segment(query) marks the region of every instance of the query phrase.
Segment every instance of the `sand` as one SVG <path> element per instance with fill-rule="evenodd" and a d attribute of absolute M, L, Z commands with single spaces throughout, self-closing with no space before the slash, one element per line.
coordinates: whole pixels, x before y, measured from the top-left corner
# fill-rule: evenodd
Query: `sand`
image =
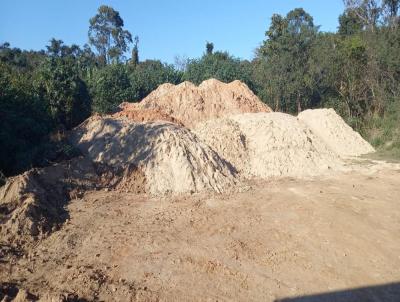
<path fill-rule="evenodd" d="M 120 104 L 120 111 L 113 114 L 112 117 L 121 118 L 127 118 L 133 121 L 140 122 L 165 121 L 171 122 L 180 125 L 184 125 L 180 121 L 173 117 L 165 113 L 158 109 L 138 109 L 132 108 L 129 103 L 124 103 Z"/>
<path fill-rule="evenodd" d="M 235 115 L 225 118 L 208 121 L 198 125 L 194 130 L 197 135 L 237 169 L 243 177 L 248 178 L 258 177 L 262 178 L 275 177 L 306 177 L 326 173 L 332 170 L 343 170 L 343 163 L 335 153 L 327 147 L 325 143 L 308 128 L 291 115 L 280 113 L 249 113 L 247 114 Z"/>
<path fill-rule="evenodd" d="M 345 122 L 333 109 L 316 109 L 312 110 L 305 110 L 298 115 L 298 119 L 308 127 L 336 153 L 343 157 L 355 156 L 359 156 L 364 154 L 371 153 L 375 151 L 373 147 L 348 125 Z"/>
<path fill-rule="evenodd" d="M 129 105 L 125 105 L 125 110 L 139 110 L 148 109 L 161 111 L 181 122 L 187 127 L 192 127 L 198 122 L 229 115 L 250 112 L 271 112 L 272 110 L 266 105 L 243 83 L 239 81 L 234 81 L 228 84 L 219 81 L 215 79 L 209 79 L 196 86 L 189 82 L 184 82 L 178 85 L 164 84 L 160 86 L 139 103 Z"/>
<path fill-rule="evenodd" d="M 154 195 L 189 193 L 199 192 L 205 190 L 210 190 L 216 192 L 221 192 L 235 184 L 235 172 L 230 165 L 208 146 L 198 139 L 194 134 L 184 127 L 168 122 L 155 122 L 139 123 L 125 119 L 119 119 L 107 117 L 95 117 L 89 119 L 73 131 L 71 138 L 72 143 L 95 162 L 105 164 L 114 168 L 126 169 L 133 166 L 143 174 L 145 192 Z M 130 181 L 129 175 L 126 180 Z"/>

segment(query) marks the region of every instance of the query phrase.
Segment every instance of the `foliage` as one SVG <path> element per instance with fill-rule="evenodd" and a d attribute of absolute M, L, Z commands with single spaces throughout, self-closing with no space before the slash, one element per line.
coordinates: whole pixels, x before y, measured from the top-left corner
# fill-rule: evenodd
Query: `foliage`
<path fill-rule="evenodd" d="M 104 63 L 119 62 L 124 54 L 128 49 L 128 44 L 132 42 L 132 36 L 130 32 L 123 29 L 124 23 L 118 12 L 111 7 L 105 5 L 99 6 L 98 12 L 89 22 L 90 24 L 88 36 L 89 36 L 89 43 L 95 47 L 98 52 L 100 57 Z"/>
<path fill-rule="evenodd" d="M 44 100 L 38 97 L 36 93 L 29 75 L 15 70 L 5 64 L 0 62 L 0 94 L 0 146 L 0 171 L 6 175 L 12 175 L 24 170 L 39 161 L 43 150 L 40 144 L 53 127 L 53 123 Z"/>
<path fill-rule="evenodd" d="M 168 83 L 177 84 L 181 82 L 182 78 L 182 73 L 174 69 L 173 65 L 164 64 L 160 61 L 156 60 L 147 60 L 140 63 L 130 70 L 130 79 L 131 85 L 135 92 L 135 97 L 132 96 L 130 100 L 133 101 L 138 101 L 146 97 L 149 93 L 155 89 L 160 85 L 164 83 Z"/>
<path fill-rule="evenodd" d="M 249 84 L 251 83 L 250 77 L 248 73 L 244 72 L 243 63 L 240 59 L 232 57 L 229 53 L 217 51 L 217 52 L 206 54 L 199 59 L 189 60 L 184 76 L 184 80 L 190 81 L 196 84 L 200 84 L 201 82 L 210 78 L 215 78 L 224 82 L 230 82 L 234 80 L 241 80 Z"/>
<path fill-rule="evenodd" d="M 132 87 L 130 82 L 128 68 L 126 65 L 118 64 L 111 64 L 95 71 L 91 80 L 90 87 L 92 98 L 92 107 L 94 111 L 101 113 L 107 113 L 115 111 L 121 102 L 139 98 L 135 91 Z"/>
<path fill-rule="evenodd" d="M 37 82 L 38 90 L 46 101 L 52 117 L 56 122 L 59 125 L 69 129 L 77 125 L 90 115 L 90 100 L 88 91 L 85 82 L 80 78 L 78 68 L 70 58 L 50 57 L 40 66 L 38 84 Z"/>
<path fill-rule="evenodd" d="M 275 102 L 275 110 L 283 109 L 284 111 L 293 112 L 300 111 L 308 106 L 312 95 L 314 82 L 310 72 L 310 60 L 312 48 L 317 35 L 318 29 L 313 22 L 313 18 L 302 9 L 298 8 L 289 12 L 286 17 L 275 15 L 272 18 L 270 27 L 266 33 L 266 39 L 259 51 L 259 60 L 266 60 L 265 68 L 270 68 L 269 78 L 264 89 L 270 93 Z"/>

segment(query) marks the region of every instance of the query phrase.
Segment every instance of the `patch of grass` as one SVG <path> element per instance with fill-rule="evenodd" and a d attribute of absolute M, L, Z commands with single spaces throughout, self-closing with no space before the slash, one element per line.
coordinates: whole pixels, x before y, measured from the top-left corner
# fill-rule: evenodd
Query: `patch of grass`
<path fill-rule="evenodd" d="M 400 102 L 391 102 L 386 109 L 384 117 L 372 117 L 366 125 L 365 129 L 366 136 L 370 143 L 376 148 L 377 152 L 374 156 L 379 159 L 400 160 Z"/>

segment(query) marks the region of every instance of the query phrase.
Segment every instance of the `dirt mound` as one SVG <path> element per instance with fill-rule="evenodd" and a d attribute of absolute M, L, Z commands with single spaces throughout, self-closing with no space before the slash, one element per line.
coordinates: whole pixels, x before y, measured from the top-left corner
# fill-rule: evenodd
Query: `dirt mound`
<path fill-rule="evenodd" d="M 288 176 L 299 177 L 317 175 L 329 169 L 338 169 L 342 167 L 341 162 L 337 155 L 328 148 L 323 141 L 302 124 L 295 117 L 282 113 L 249 113 L 208 121 L 200 124 L 193 130 L 197 135 L 227 160 L 246 178 L 260 177 L 265 178 L 273 176 Z"/>
<path fill-rule="evenodd" d="M 32 169 L 22 174 L 8 179 L 4 186 L 0 187 L 0 227 L 1 243 L 18 247 L 39 237 L 45 237 L 67 219 L 68 215 L 64 208 L 68 201 L 72 199 L 80 198 L 88 191 L 103 189 L 110 190 L 116 189 L 120 191 L 136 193 L 144 193 L 146 177 L 133 165 L 128 165 L 124 169 L 100 164 L 95 164 L 87 158 L 81 156 L 74 159 L 43 168 Z"/>
<path fill-rule="evenodd" d="M 330 147 L 335 152 L 341 156 L 361 156 L 359 155 L 370 153 L 375 151 L 373 147 L 348 125 L 345 122 L 333 109 L 317 109 L 313 110 L 305 110 L 298 115 L 298 119 L 305 124 Z"/>
<path fill-rule="evenodd" d="M 64 209 L 64 205 L 68 200 L 81 197 L 85 191 L 95 188 L 100 183 L 95 170 L 91 163 L 83 158 L 77 158 L 70 161 L 40 169 L 33 169 L 15 177 L 9 179 L 4 186 L 0 187 L 0 232 L 2 240 L 9 243 L 14 243 L 18 245 L 20 241 L 29 240 L 33 237 L 42 236 L 48 233 L 59 224 L 69 217 Z"/>
<path fill-rule="evenodd" d="M 144 183 L 146 193 L 154 195 L 171 194 L 194 192 L 205 190 L 212 190 L 220 193 L 227 187 L 234 184 L 234 169 L 186 128 L 168 122 L 138 123 L 124 119 L 102 118 L 97 116 L 89 119 L 74 130 L 71 135 L 71 140 L 83 153 L 88 155 L 94 162 L 106 164 L 112 167 L 125 170 L 129 166 L 133 164 L 141 174 L 140 181 Z M 127 175 L 124 183 L 129 183 L 132 179 Z"/>
<path fill-rule="evenodd" d="M 215 79 L 211 79 L 201 83 L 198 87 L 189 82 L 184 82 L 178 85 L 164 84 L 160 86 L 139 103 L 133 105 L 130 107 L 139 110 L 148 109 L 159 110 L 176 119 L 188 127 L 192 127 L 198 122 L 210 119 L 222 117 L 229 115 L 250 112 L 270 112 L 272 111 L 268 106 L 261 102 L 257 96 L 243 83 L 239 81 L 234 81 L 228 84 L 219 81 Z"/>
<path fill-rule="evenodd" d="M 111 116 L 118 118 L 124 117 L 137 122 L 165 121 L 171 122 L 180 125 L 184 125 L 180 121 L 173 117 L 163 112 L 158 109 L 137 109 L 135 104 L 127 103 L 125 102 L 120 105 L 121 110 Z"/>

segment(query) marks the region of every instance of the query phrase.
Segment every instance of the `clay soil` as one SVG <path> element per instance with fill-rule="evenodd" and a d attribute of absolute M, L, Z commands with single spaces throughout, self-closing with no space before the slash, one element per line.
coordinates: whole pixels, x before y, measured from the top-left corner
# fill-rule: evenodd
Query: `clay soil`
<path fill-rule="evenodd" d="M 394 168 L 372 169 L 373 164 L 367 164 L 361 170 L 306 180 L 284 179 L 251 183 L 239 193 L 220 195 L 201 194 L 174 198 L 149 198 L 145 195 L 104 190 L 88 192 L 81 198 L 73 200 L 67 205 L 68 218 L 61 228 L 46 238 L 20 251 L 7 250 L 6 246 L 1 247 L 0 262 L 0 297 L 17 295 L 18 289 L 26 297 L 43 301 L 352 301 L 399 301 L 400 285 L 386 285 L 400 280 L 400 169 Z M 383 286 L 376 292 L 372 286 Z"/>

